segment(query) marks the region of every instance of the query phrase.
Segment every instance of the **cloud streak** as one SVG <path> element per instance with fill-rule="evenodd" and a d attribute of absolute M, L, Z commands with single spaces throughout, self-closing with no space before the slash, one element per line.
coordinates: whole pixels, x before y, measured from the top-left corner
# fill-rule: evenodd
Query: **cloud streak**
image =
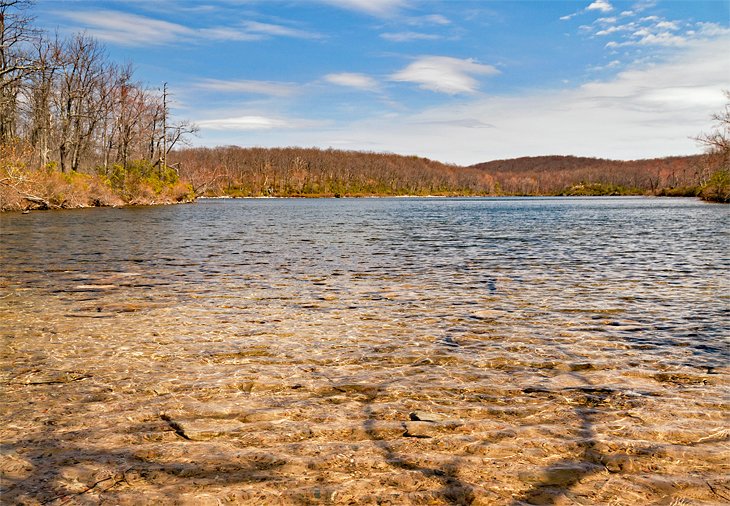
<path fill-rule="evenodd" d="M 202 120 L 195 122 L 201 129 L 217 130 L 240 131 L 272 130 L 277 129 L 305 129 L 309 128 L 322 127 L 325 123 L 318 121 L 296 118 L 276 117 L 272 117 L 257 115 L 242 115 L 242 116 L 223 118 Z"/>
<path fill-rule="evenodd" d="M 409 42 L 423 40 L 438 40 L 444 38 L 440 35 L 409 31 L 407 32 L 390 32 L 382 33 L 379 37 L 392 42 Z"/>
<path fill-rule="evenodd" d="M 321 2 L 343 9 L 350 10 L 381 18 L 391 16 L 398 13 L 402 9 L 408 6 L 407 0 L 318 0 Z"/>
<path fill-rule="evenodd" d="M 376 80 L 363 74 L 342 72 L 344 73 L 336 73 L 324 75 L 324 80 L 332 84 L 340 86 L 354 88 L 362 90 L 372 91 L 377 90 L 378 84 Z"/>
<path fill-rule="evenodd" d="M 606 0 L 596 0 L 590 4 L 585 8 L 567 15 L 563 16 L 559 18 L 560 20 L 567 21 L 581 14 L 592 11 L 598 11 L 602 13 L 606 13 L 610 12 L 614 10 L 613 6 Z"/>
<path fill-rule="evenodd" d="M 68 19 L 80 24 L 92 35 L 101 40 L 123 45 L 165 44 L 172 43 L 182 37 L 195 36 L 195 31 L 182 25 L 150 18 L 129 13 L 107 10 L 95 10 L 96 11 L 56 12 L 57 16 Z"/>
<path fill-rule="evenodd" d="M 277 37 L 283 37 L 315 40 L 325 38 L 321 34 L 281 25 L 251 21 L 244 21 L 235 25 L 207 27 L 195 29 L 179 24 L 130 13 L 110 10 L 97 10 L 93 11 L 83 11 L 55 12 L 57 16 L 70 20 L 95 37 L 101 40 L 126 46 L 165 45 L 185 40 L 189 41 L 199 39 L 226 41 L 254 41 Z"/>
<path fill-rule="evenodd" d="M 213 91 L 228 93 L 236 93 L 257 94 L 278 97 L 284 97 L 293 95 L 298 91 L 298 87 L 293 84 L 268 81 L 244 80 L 231 80 L 203 79 L 194 85 L 196 88 Z"/>
<path fill-rule="evenodd" d="M 450 95 L 475 93 L 478 89 L 478 82 L 474 75 L 495 75 L 500 73 L 495 67 L 478 63 L 471 59 L 460 59 L 442 56 L 422 56 L 389 78 L 393 81 L 417 83 L 420 88 L 436 92 L 450 94 Z"/>

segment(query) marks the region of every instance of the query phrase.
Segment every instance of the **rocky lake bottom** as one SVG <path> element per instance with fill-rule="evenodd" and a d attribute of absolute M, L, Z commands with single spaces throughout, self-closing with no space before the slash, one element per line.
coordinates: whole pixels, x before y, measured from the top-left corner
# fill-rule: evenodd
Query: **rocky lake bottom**
<path fill-rule="evenodd" d="M 172 209 L 71 211 L 2 219 L 2 253 L 9 261 L 0 277 L 1 499 L 3 504 L 637 504 L 702 505 L 730 503 L 730 467 L 728 303 L 727 211 L 688 200 L 664 205 L 648 199 L 497 203 L 392 199 L 381 202 L 281 202 L 212 202 Z M 693 234 L 683 247 L 671 248 L 677 222 Z M 92 231 L 70 233 L 66 220 L 91 221 Z M 205 219 L 197 226 L 190 219 L 203 211 Z"/>

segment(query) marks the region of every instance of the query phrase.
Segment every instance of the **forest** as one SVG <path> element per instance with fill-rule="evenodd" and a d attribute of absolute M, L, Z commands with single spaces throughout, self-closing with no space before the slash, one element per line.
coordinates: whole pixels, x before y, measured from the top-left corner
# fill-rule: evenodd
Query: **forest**
<path fill-rule="evenodd" d="M 187 202 L 201 196 L 264 197 L 325 197 L 423 195 L 458 196 L 561 195 L 640 195 L 695 196 L 722 202 L 730 202 L 730 93 L 724 110 L 714 116 L 715 129 L 698 137 L 698 143 L 705 146 L 707 154 L 633 161 L 618 161 L 568 156 L 544 156 L 492 161 L 465 167 L 443 163 L 416 156 L 297 147 L 269 148 L 226 146 L 210 148 L 188 146 L 197 128 L 192 122 L 171 117 L 167 82 L 155 87 L 135 79 L 133 65 L 111 62 L 102 43 L 87 35 L 78 34 L 65 38 L 43 32 L 34 26 L 30 0 L 0 0 L 0 211 Z"/>
<path fill-rule="evenodd" d="M 699 181 L 710 178 L 708 157 L 703 155 L 634 161 L 617 161 L 567 156 L 546 156 L 494 161 L 465 167 L 444 164 L 423 158 L 363 152 L 293 148 L 244 148 L 229 146 L 213 148 L 192 148 L 176 150 L 170 156 L 180 168 L 180 175 L 191 183 L 196 194 L 215 196 L 314 196 L 427 195 L 450 196 L 625 195 L 671 195 L 694 196 L 699 192 Z"/>

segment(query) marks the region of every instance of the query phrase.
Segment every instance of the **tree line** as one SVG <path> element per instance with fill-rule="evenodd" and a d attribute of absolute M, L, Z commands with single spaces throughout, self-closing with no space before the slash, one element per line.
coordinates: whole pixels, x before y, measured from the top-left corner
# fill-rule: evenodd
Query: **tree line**
<path fill-rule="evenodd" d="M 227 146 L 212 148 L 187 148 L 177 150 L 170 155 L 179 166 L 181 174 L 199 195 L 252 197 L 405 195 L 478 196 L 512 195 L 517 196 L 562 195 L 646 195 L 697 196 L 712 177 L 710 155 L 700 155 L 627 161 L 567 156 L 527 157 L 481 163 L 467 167 L 455 166 L 413 156 L 313 148 L 246 148 Z"/>
<path fill-rule="evenodd" d="M 493 185 L 492 176 L 482 171 L 446 164 L 420 157 L 378 153 L 311 148 L 245 148 L 234 146 L 211 148 L 184 148 L 171 153 L 171 158 L 180 168 L 180 175 L 190 182 L 196 194 L 255 197 L 260 196 L 301 196 L 438 195 L 481 195 L 489 193 Z"/>

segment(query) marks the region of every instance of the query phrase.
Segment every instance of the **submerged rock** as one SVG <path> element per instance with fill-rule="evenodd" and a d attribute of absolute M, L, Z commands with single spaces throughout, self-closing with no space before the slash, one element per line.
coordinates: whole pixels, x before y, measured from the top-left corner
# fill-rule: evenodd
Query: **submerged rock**
<path fill-rule="evenodd" d="M 197 441 L 205 441 L 221 437 L 231 436 L 242 429 L 243 423 L 234 419 L 213 419 L 207 418 L 201 419 L 179 420 L 175 420 L 167 415 L 161 415 L 161 418 L 181 437 L 188 440 Z"/>
<path fill-rule="evenodd" d="M 446 418 L 443 416 L 438 414 L 421 411 L 417 411 L 409 413 L 409 419 L 413 421 L 434 422 L 432 423 L 443 422 Z"/>
<path fill-rule="evenodd" d="M 422 438 L 432 438 L 438 435 L 439 429 L 438 425 L 428 422 L 418 421 L 404 422 L 405 431 L 403 434 L 404 437 Z"/>

